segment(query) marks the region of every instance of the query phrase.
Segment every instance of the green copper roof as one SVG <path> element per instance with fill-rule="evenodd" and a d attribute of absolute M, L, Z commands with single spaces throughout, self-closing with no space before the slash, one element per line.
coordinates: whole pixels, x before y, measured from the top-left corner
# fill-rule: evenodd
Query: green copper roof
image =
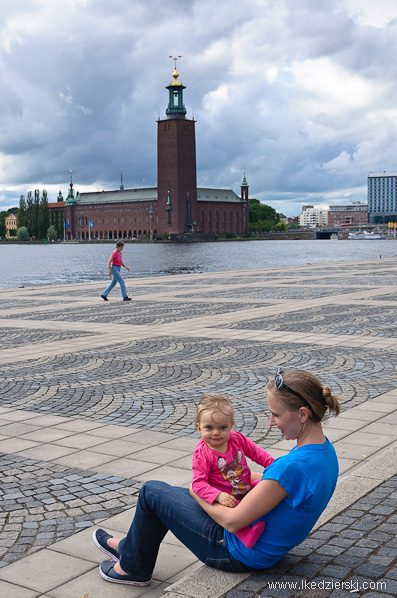
<path fill-rule="evenodd" d="M 183 103 L 183 90 L 185 87 L 182 83 L 178 82 L 177 78 L 180 74 L 175 70 L 173 74 L 174 80 L 171 84 L 165 88 L 169 90 L 169 103 L 167 108 L 166 113 L 169 118 L 184 118 L 187 111 Z"/>

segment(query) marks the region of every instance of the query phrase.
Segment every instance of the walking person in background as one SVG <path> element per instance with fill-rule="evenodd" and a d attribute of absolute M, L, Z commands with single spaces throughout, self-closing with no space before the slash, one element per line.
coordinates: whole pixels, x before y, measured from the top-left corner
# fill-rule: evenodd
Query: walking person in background
<path fill-rule="evenodd" d="M 124 243 L 122 241 L 118 241 L 116 245 L 116 249 L 112 253 L 108 261 L 109 277 L 113 277 L 110 283 L 101 296 L 105 301 L 109 301 L 108 300 L 107 296 L 117 283 L 117 281 L 120 285 L 123 301 L 129 301 L 132 299 L 128 297 L 126 288 L 125 283 L 121 274 L 121 266 L 125 267 L 129 271 L 131 270 L 123 263 L 122 258 L 122 251 L 124 247 Z"/>

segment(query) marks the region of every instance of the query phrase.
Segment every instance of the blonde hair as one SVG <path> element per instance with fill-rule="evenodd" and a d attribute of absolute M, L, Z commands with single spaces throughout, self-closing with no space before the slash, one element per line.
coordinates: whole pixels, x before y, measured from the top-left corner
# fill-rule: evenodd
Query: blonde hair
<path fill-rule="evenodd" d="M 206 411 L 213 413 L 217 411 L 221 412 L 223 415 L 230 416 L 233 424 L 234 424 L 234 412 L 233 408 L 228 399 L 221 395 L 213 393 L 207 393 L 203 395 L 203 396 L 197 408 L 196 423 L 200 424 L 201 414 Z"/>
<path fill-rule="evenodd" d="M 275 386 L 275 380 L 270 381 L 265 388 L 271 391 L 274 396 L 281 399 L 285 404 L 288 410 L 293 411 L 297 410 L 301 407 L 305 406 L 310 408 L 309 414 L 309 418 L 316 423 L 324 420 L 327 411 L 335 416 L 339 415 L 341 409 L 338 396 L 332 394 L 331 388 L 327 385 L 321 383 L 319 379 L 313 374 L 309 372 L 297 369 L 282 372 L 282 376 L 286 385 L 287 384 L 303 398 L 297 396 L 283 386 L 279 390 Z"/>

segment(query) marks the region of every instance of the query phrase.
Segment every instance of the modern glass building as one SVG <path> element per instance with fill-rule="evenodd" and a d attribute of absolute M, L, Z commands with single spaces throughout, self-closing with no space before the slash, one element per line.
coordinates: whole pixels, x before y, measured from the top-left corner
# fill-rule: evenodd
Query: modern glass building
<path fill-rule="evenodd" d="M 373 224 L 379 224 L 397 221 L 397 172 L 385 172 L 380 173 L 369 173 L 368 180 L 368 208 L 369 222 Z"/>

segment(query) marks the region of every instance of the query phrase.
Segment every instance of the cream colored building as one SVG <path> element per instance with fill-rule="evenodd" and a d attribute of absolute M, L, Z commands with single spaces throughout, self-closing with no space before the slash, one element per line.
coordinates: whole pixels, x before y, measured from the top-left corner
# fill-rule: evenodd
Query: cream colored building
<path fill-rule="evenodd" d="M 328 211 L 320 208 L 316 208 L 313 206 L 302 206 L 302 212 L 299 218 L 299 222 L 301 227 L 315 228 L 325 228 L 328 223 Z"/>
<path fill-rule="evenodd" d="M 13 213 L 12 212 L 7 216 L 5 218 L 6 234 L 6 238 L 10 238 L 10 230 L 16 230 L 17 228 L 17 216 Z"/>

